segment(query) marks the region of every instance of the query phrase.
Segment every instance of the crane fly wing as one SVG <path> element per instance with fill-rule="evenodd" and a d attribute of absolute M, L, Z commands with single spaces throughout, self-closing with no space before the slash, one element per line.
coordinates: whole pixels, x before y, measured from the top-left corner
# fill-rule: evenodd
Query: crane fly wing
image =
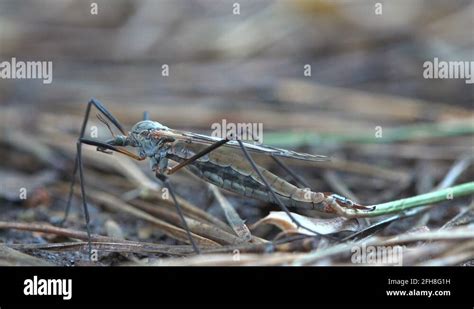
<path fill-rule="evenodd" d="M 319 155 L 315 155 L 297 152 L 265 145 L 259 145 L 255 144 L 243 143 L 250 152 L 263 154 L 268 155 L 272 155 L 278 157 L 302 160 L 309 161 L 327 161 L 331 159 L 327 156 Z M 206 145 L 211 145 L 223 139 L 215 137 L 189 132 L 174 130 L 167 130 L 165 134 L 173 137 L 173 138 L 191 143 Z M 240 149 L 238 142 L 231 140 L 221 147 Z"/>

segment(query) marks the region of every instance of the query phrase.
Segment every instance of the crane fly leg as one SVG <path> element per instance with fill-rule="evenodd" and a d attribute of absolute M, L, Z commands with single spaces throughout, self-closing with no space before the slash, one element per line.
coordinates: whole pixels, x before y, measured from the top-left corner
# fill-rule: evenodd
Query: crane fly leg
<path fill-rule="evenodd" d="M 192 163 L 198 159 L 211 152 L 221 146 L 229 142 L 229 139 L 223 139 L 219 141 L 218 141 L 202 150 L 193 156 L 183 161 L 177 165 L 167 171 L 167 174 L 170 175 L 174 173 L 187 165 Z"/>
<path fill-rule="evenodd" d="M 117 152 L 126 155 L 131 158 L 136 160 L 141 161 L 146 159 L 146 157 L 141 157 L 123 148 L 111 145 L 93 140 L 83 138 L 79 138 L 80 143 L 89 145 L 96 146 L 100 149 L 105 149 Z"/>
<path fill-rule="evenodd" d="M 80 185 L 83 205 L 83 209 L 86 223 L 86 227 L 88 239 L 88 247 L 89 257 L 93 256 L 92 255 L 91 235 L 90 228 L 90 223 L 89 225 L 90 219 L 87 204 L 85 192 L 83 172 L 82 157 L 82 146 L 81 142 L 77 142 L 77 163 L 79 171 L 80 179 Z"/>
<path fill-rule="evenodd" d="M 72 176 L 65 213 L 63 219 L 59 225 L 63 225 L 67 219 L 69 214 L 76 180 L 76 175 L 79 169 L 80 182 L 84 213 L 88 238 L 89 257 L 92 257 L 92 251 L 90 235 L 89 213 L 88 211 L 85 192 L 84 179 L 82 163 L 82 143 L 86 143 L 83 140 L 89 117 L 92 105 L 94 105 L 106 118 L 112 122 L 117 129 L 119 129 L 121 133 L 126 134 L 125 131 L 116 118 L 96 99 L 92 98 L 88 103 L 81 127 L 80 135 L 78 138 L 76 145 L 76 154 Z M 103 144 L 102 147 L 108 146 L 107 144 Z"/>
<path fill-rule="evenodd" d="M 296 174 L 285 164 L 279 159 L 275 156 L 272 155 L 271 158 L 286 172 L 290 175 L 298 186 L 302 188 L 308 188 L 310 187 L 306 180 L 300 176 Z"/>
<path fill-rule="evenodd" d="M 186 231 L 188 237 L 191 243 L 196 254 L 200 254 L 200 251 L 197 245 L 192 237 L 191 233 L 186 221 L 183 213 L 181 207 L 178 202 L 175 195 L 170 182 L 169 181 L 168 177 L 162 174 L 156 173 L 155 175 L 158 179 L 162 181 L 163 185 L 168 189 L 176 208 L 178 214 Z"/>

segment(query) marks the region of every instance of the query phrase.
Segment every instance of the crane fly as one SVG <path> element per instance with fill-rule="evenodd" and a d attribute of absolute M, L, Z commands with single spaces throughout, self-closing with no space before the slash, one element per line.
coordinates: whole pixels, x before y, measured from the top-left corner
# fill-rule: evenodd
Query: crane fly
<path fill-rule="evenodd" d="M 69 213 L 77 171 L 79 171 L 81 192 L 89 243 L 89 254 L 91 254 L 90 231 L 82 162 L 82 144 L 96 146 L 98 151 L 107 153 L 118 152 L 139 161 L 149 159 L 151 168 L 157 177 L 168 188 L 190 242 L 198 254 L 199 249 L 195 243 L 168 179 L 168 177 L 182 168 L 186 169 L 203 180 L 224 189 L 240 195 L 276 204 L 284 211 L 297 226 L 318 235 L 318 233 L 303 226 L 293 217 L 288 208 L 310 209 L 325 213 L 336 213 L 343 216 L 348 216 L 344 210 L 349 208 L 364 211 L 373 211 L 373 206 L 363 206 L 337 194 L 311 191 L 308 186 L 298 187 L 257 164 L 252 155 L 267 155 L 277 162 L 299 184 L 305 183 L 278 159 L 280 158 L 314 161 L 325 161 L 328 157 L 301 153 L 269 146 L 244 143 L 239 138 L 227 137 L 223 139 L 194 133 L 171 129 L 155 121 L 145 119 L 135 124 L 127 134 L 116 118 L 95 98 L 88 103 L 77 144 L 77 150 L 73 174 L 64 221 Z M 122 133 L 104 142 L 84 138 L 84 135 L 92 105 Z M 108 123 L 99 113 L 98 117 L 113 133 Z M 130 152 L 124 147 L 134 147 L 138 153 Z M 176 165 L 170 167 L 170 161 L 174 161 Z"/>

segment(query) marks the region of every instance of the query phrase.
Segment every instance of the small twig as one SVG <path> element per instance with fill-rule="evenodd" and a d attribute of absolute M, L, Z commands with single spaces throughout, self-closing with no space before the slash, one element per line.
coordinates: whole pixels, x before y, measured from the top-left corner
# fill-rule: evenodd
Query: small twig
<path fill-rule="evenodd" d="M 435 189 L 441 189 L 446 188 L 454 184 L 455 182 L 464 171 L 472 164 L 474 160 L 474 156 L 472 154 L 468 154 L 468 155 L 462 157 L 455 162 L 448 172 L 444 178 L 438 185 Z"/>
<path fill-rule="evenodd" d="M 176 255 L 180 256 L 193 253 L 192 247 L 187 245 L 182 246 L 180 245 L 160 245 L 136 242 L 91 242 L 92 248 L 100 251 L 117 252 L 124 253 L 122 252 L 133 253 L 158 253 L 170 255 Z M 22 250 L 40 250 L 63 251 L 76 251 L 87 248 L 88 244 L 89 243 L 81 241 L 79 242 L 49 243 L 43 244 L 15 244 L 9 245 L 9 247 Z"/>
<path fill-rule="evenodd" d="M 3 266 L 54 266 L 54 264 L 42 259 L 20 252 L 5 245 L 1 244 L 0 247 L 0 265 Z"/>
<path fill-rule="evenodd" d="M 0 229 L 12 229 L 58 235 L 59 236 L 87 241 L 88 237 L 86 232 L 53 226 L 48 224 L 27 223 L 15 222 L 8 222 L 0 221 Z M 92 234 L 90 239 L 97 244 L 95 245 L 104 244 L 114 244 L 114 245 L 126 248 L 141 248 L 148 251 L 159 252 L 167 254 L 172 254 L 171 252 L 176 249 L 182 249 L 183 253 L 192 252 L 192 248 L 189 246 L 174 246 L 160 245 L 149 243 L 118 239 L 110 237 Z M 40 247 L 42 246 L 47 249 L 61 245 L 55 244 L 24 244 L 20 245 L 13 245 L 13 247 L 18 246 L 25 248 L 29 246 L 36 246 Z M 70 243 L 72 245 L 78 245 L 81 243 Z M 83 243 L 87 245 L 87 242 Z"/>
<path fill-rule="evenodd" d="M 294 260 L 294 265 L 305 265 L 314 264 L 316 261 L 333 256 L 350 253 L 353 247 L 362 245 L 369 246 L 391 246 L 410 243 L 420 241 L 436 241 L 469 240 L 474 238 L 474 231 L 466 228 L 459 228 L 447 231 L 433 231 L 414 234 L 406 234 L 395 237 L 374 237 L 367 241 L 349 242 L 335 245 L 323 250 L 311 252 Z"/>
<path fill-rule="evenodd" d="M 474 216 L 473 211 L 474 213 L 474 200 L 469 207 L 459 213 L 454 217 L 444 224 L 440 229 L 441 230 L 446 229 L 450 229 L 458 225 L 463 221 L 469 220 L 469 214 L 471 217 L 470 219 L 472 223 L 472 221 Z M 466 224 L 466 221 L 462 223 Z"/>
<path fill-rule="evenodd" d="M 144 220 L 152 223 L 167 235 L 173 238 L 187 243 L 189 240 L 185 231 L 181 228 L 175 226 L 153 216 L 124 202 L 112 195 L 106 193 L 89 190 L 88 195 L 89 193 L 90 198 L 94 200 L 98 203 L 110 209 L 115 211 L 127 213 Z M 199 235 L 193 234 L 192 236 L 200 246 L 207 247 L 219 246 L 219 244 L 209 239 Z"/>
<path fill-rule="evenodd" d="M 252 238 L 251 232 L 245 224 L 244 220 L 241 219 L 238 214 L 227 199 L 226 199 L 215 185 L 209 184 L 208 186 L 212 193 L 213 193 L 222 209 L 229 224 L 232 228 L 235 233 L 242 241 L 247 242 L 251 240 Z"/>
<path fill-rule="evenodd" d="M 185 216 L 186 221 L 189 228 L 193 233 L 198 234 L 217 242 L 221 244 L 233 244 L 239 242 L 239 238 L 229 232 L 223 230 L 218 227 L 207 222 L 198 220 Z M 180 218 L 176 212 L 170 209 L 163 207 L 158 207 L 142 201 L 138 200 L 130 203 L 136 207 L 144 211 L 157 217 L 167 221 L 177 226 L 182 226 Z"/>
<path fill-rule="evenodd" d="M 14 222 L 10 222 L 0 221 L 0 229 L 11 229 L 22 230 L 26 231 L 47 233 L 65 237 L 83 240 L 87 240 L 87 233 L 70 229 L 58 227 L 47 224 L 28 223 Z M 121 241 L 116 239 L 104 236 L 96 235 L 91 235 L 91 241 Z"/>

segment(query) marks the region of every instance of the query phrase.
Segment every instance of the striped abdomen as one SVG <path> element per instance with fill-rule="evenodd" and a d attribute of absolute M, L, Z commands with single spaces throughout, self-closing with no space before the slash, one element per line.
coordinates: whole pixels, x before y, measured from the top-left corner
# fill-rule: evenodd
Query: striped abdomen
<path fill-rule="evenodd" d="M 234 150 L 230 150 L 224 148 L 216 150 L 187 166 L 188 170 L 198 177 L 219 187 L 236 193 L 244 196 L 274 203 L 271 193 L 268 192 L 265 185 L 243 156 Z M 282 202 L 288 207 L 295 207 L 307 209 L 313 209 L 325 212 L 322 202 L 325 198 L 323 194 L 310 191 L 309 189 L 301 189 L 263 168 L 259 167 L 260 171 Z M 194 152 L 190 149 L 186 147 L 186 151 L 175 152 L 169 154 L 169 158 L 175 161 L 180 162 L 194 154 Z"/>

